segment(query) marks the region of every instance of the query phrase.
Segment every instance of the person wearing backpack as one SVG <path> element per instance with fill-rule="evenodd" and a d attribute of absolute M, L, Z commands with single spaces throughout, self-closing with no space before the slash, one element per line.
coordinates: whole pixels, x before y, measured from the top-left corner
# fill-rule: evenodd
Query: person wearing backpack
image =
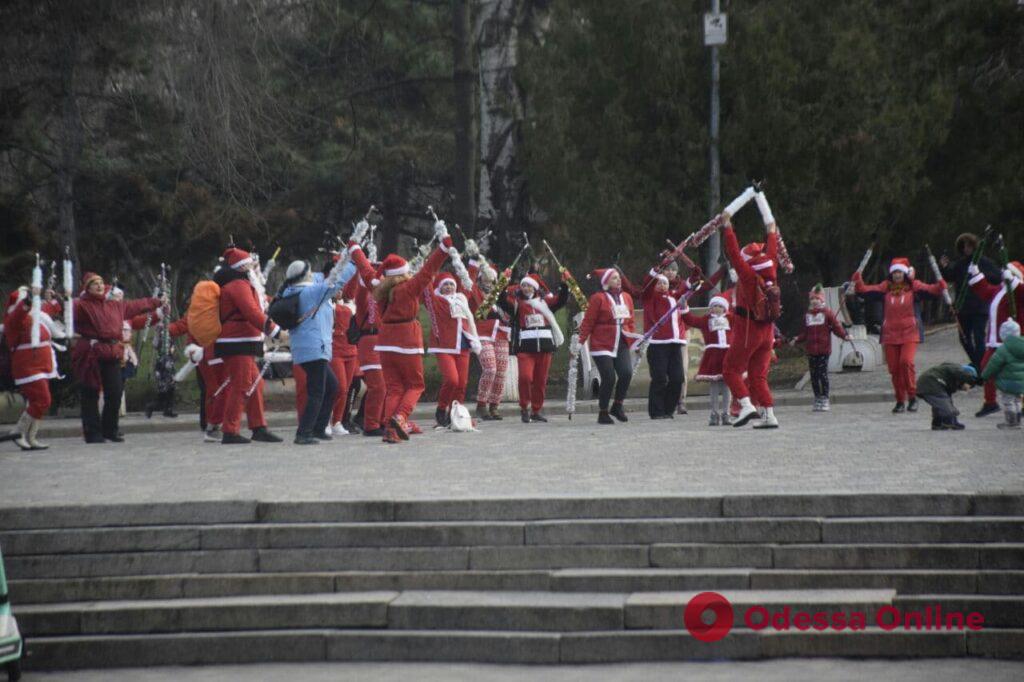
<path fill-rule="evenodd" d="M 312 445 L 321 440 L 333 440 L 329 428 L 340 383 L 331 368 L 333 353 L 333 332 L 335 313 L 332 299 L 355 274 L 355 266 L 349 259 L 339 260 L 326 277 L 321 272 L 313 273 L 309 261 L 295 260 L 288 267 L 280 298 L 298 297 L 298 325 L 288 330 L 293 363 L 301 367 L 306 377 L 306 402 L 298 424 L 294 442 L 300 445 Z M 353 235 L 356 240 L 361 238 Z"/>
<path fill-rule="evenodd" d="M 268 430 L 264 413 L 263 386 L 255 360 L 256 356 L 262 352 L 265 334 L 273 338 L 279 336 L 281 329 L 265 313 L 248 273 L 256 266 L 250 254 L 232 246 L 223 253 L 224 265 L 214 274 L 214 280 L 219 287 L 219 310 L 221 330 L 214 344 L 214 357 L 224 359 L 225 389 L 221 444 L 245 444 L 251 441 L 240 434 L 242 410 L 246 412 L 248 424 L 252 432 L 252 440 L 275 443 L 283 440 Z"/>
<path fill-rule="evenodd" d="M 860 272 L 854 272 L 851 277 L 857 294 L 880 293 L 884 295 L 882 328 L 880 341 L 884 348 L 896 400 L 892 413 L 915 412 L 917 408 L 917 380 L 914 362 L 921 332 L 914 308 L 915 294 L 922 292 L 934 296 L 940 296 L 947 283 L 942 279 L 933 284 L 925 284 L 919 280 L 910 278 L 911 267 L 908 258 L 896 257 L 890 263 L 888 280 L 874 285 L 865 284 Z"/>
<path fill-rule="evenodd" d="M 764 408 L 764 416 L 753 428 L 774 429 L 779 425 L 773 409 L 774 402 L 767 380 L 774 344 L 774 322 L 781 312 L 778 302 L 777 271 L 778 236 L 774 219 L 766 219 L 767 238 L 764 243 L 749 243 L 741 249 L 728 214 L 724 213 L 722 232 L 723 249 L 736 275 L 733 335 L 723 360 L 723 378 L 741 409 L 733 422 L 733 427 L 743 427 L 758 414 L 758 407 Z M 742 376 L 747 372 L 747 380 Z"/>

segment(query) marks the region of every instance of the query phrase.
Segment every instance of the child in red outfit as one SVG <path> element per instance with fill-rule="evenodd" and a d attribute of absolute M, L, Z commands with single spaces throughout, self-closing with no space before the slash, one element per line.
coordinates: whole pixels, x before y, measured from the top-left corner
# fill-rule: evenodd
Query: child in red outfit
<path fill-rule="evenodd" d="M 826 307 L 824 292 L 820 284 L 809 293 L 809 308 L 804 318 L 804 327 L 798 336 L 791 341 L 791 345 L 805 342 L 812 387 L 815 397 L 813 411 L 830 411 L 828 368 L 828 362 L 831 351 L 831 334 L 847 341 L 848 336 L 833 311 Z"/>
<path fill-rule="evenodd" d="M 708 315 L 702 317 L 694 314 L 687 307 L 681 316 L 685 324 L 701 331 L 704 342 L 704 353 L 695 380 L 710 383 L 710 411 L 709 426 L 727 425 L 731 423 L 729 412 L 730 392 L 723 378 L 724 357 L 729 347 L 734 321 L 730 314 L 728 300 L 722 296 L 715 296 L 710 299 Z"/>

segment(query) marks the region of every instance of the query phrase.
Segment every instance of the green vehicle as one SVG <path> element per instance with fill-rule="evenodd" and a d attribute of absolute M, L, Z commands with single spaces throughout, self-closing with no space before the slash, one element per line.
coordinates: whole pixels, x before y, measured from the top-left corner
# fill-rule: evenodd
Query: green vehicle
<path fill-rule="evenodd" d="M 23 652 L 23 640 L 20 634 L 15 618 L 11 612 L 2 553 L 0 551 L 0 668 L 6 669 L 9 682 L 17 682 L 21 675 L 20 662 Z"/>

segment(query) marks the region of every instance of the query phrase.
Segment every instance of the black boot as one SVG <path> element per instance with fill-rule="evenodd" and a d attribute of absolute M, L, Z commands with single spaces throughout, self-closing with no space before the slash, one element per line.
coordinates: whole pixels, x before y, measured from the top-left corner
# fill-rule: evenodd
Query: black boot
<path fill-rule="evenodd" d="M 604 410 L 600 410 L 598 414 L 598 424 L 607 425 L 614 425 L 614 421 L 609 415 L 608 411 Z"/>
<path fill-rule="evenodd" d="M 609 414 L 621 422 L 628 422 L 628 417 L 624 410 L 623 403 L 620 401 L 615 401 L 609 411 Z"/>
<path fill-rule="evenodd" d="M 487 409 L 486 403 L 478 402 L 476 408 L 475 412 L 478 419 L 482 421 L 490 421 L 493 419 Z"/>
<path fill-rule="evenodd" d="M 283 442 L 283 439 L 269 431 L 266 426 L 262 426 L 253 430 L 252 439 L 254 441 L 270 443 L 278 443 Z"/>
<path fill-rule="evenodd" d="M 530 423 L 530 414 L 528 409 L 521 409 L 521 421 L 524 423 Z"/>
<path fill-rule="evenodd" d="M 540 411 L 530 414 L 530 422 L 536 422 L 547 423 L 548 421 L 545 415 Z"/>
<path fill-rule="evenodd" d="M 892 411 L 893 414 L 905 413 L 905 406 L 903 402 L 897 402 Z"/>
<path fill-rule="evenodd" d="M 941 418 L 933 416 L 931 422 L 931 430 L 943 430 L 943 423 Z"/>
<path fill-rule="evenodd" d="M 438 426 L 443 427 L 449 426 L 450 422 L 450 417 L 446 409 L 439 407 L 435 409 L 435 420 Z"/>
<path fill-rule="evenodd" d="M 907 406 L 907 412 L 912 413 L 917 412 L 917 400 L 915 396 L 909 399 Z"/>

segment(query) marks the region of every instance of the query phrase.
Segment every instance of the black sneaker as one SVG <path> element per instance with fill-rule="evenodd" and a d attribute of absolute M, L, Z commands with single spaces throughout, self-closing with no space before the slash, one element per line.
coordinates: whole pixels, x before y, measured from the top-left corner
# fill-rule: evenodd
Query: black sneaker
<path fill-rule="evenodd" d="M 532 422 L 548 423 L 548 419 L 544 416 L 542 412 L 531 413 L 529 420 Z"/>
<path fill-rule="evenodd" d="M 521 409 L 521 421 L 524 423 L 530 423 L 531 420 L 529 411 L 526 409 Z"/>
<path fill-rule="evenodd" d="M 905 406 L 903 402 L 897 402 L 893 409 L 892 408 L 892 413 L 895 414 L 904 413 L 906 410 Z"/>
<path fill-rule="evenodd" d="M 931 423 L 931 430 L 942 430 L 943 426 L 943 423 L 941 419 L 933 416 Z"/>
<path fill-rule="evenodd" d="M 945 421 L 942 426 L 943 430 L 965 430 L 965 425 L 961 423 L 955 418 L 951 420 Z"/>
<path fill-rule="evenodd" d="M 105 440 L 110 442 L 121 443 L 125 440 L 121 433 L 117 433 L 112 436 L 104 436 Z"/>
<path fill-rule="evenodd" d="M 609 411 L 609 414 L 614 417 L 621 422 L 628 422 L 628 417 L 624 410 L 623 404 L 619 402 L 615 402 Z"/>
<path fill-rule="evenodd" d="M 239 434 L 223 433 L 221 444 L 227 445 L 242 444 L 249 444 L 251 440 Z"/>
<path fill-rule="evenodd" d="M 438 426 L 443 427 L 447 427 L 450 423 L 450 418 L 446 409 L 439 407 L 435 409 L 435 421 Z"/>
<path fill-rule="evenodd" d="M 327 434 L 326 432 L 322 432 L 313 436 L 314 439 L 320 441 L 333 441 L 334 439 L 333 435 Z"/>
<path fill-rule="evenodd" d="M 106 442 L 106 439 L 99 435 L 85 436 L 85 443 L 90 444 L 102 444 Z M 18 437 L 19 434 L 15 434 L 14 437 Z"/>
<path fill-rule="evenodd" d="M 906 409 L 908 413 L 913 413 L 917 411 L 917 401 L 916 397 L 909 399 Z"/>
<path fill-rule="evenodd" d="M 283 442 L 282 438 L 271 432 L 264 425 L 252 431 L 252 440 L 254 441 L 270 443 L 278 443 Z"/>
<path fill-rule="evenodd" d="M 311 436 L 305 435 L 296 435 L 296 436 L 293 442 L 298 445 L 315 445 L 319 441 Z"/>
<path fill-rule="evenodd" d="M 598 420 L 598 424 L 607 425 L 614 425 L 615 423 L 609 415 L 608 411 L 599 411 Z"/>
<path fill-rule="evenodd" d="M 995 403 L 984 403 L 982 407 L 979 411 L 975 413 L 975 418 L 980 418 L 1002 411 L 999 405 Z"/>

